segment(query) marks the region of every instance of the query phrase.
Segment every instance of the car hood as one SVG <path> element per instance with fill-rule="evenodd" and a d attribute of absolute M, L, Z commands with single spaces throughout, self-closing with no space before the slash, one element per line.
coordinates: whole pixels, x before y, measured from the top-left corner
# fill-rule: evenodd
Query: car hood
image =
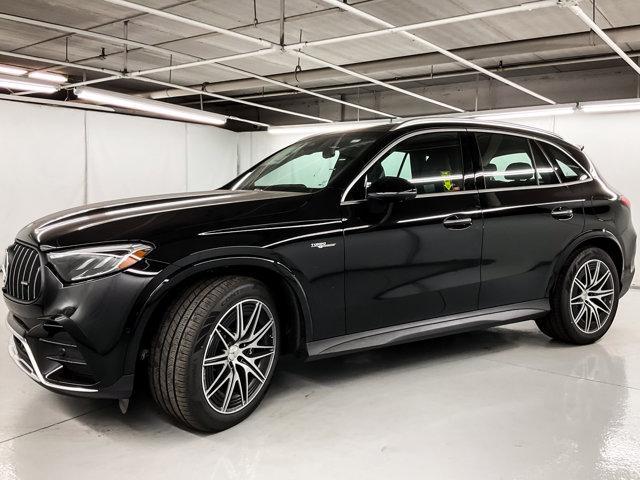
<path fill-rule="evenodd" d="M 38 245 L 44 250 L 85 244 L 124 240 L 143 240 L 154 241 L 158 236 L 175 234 L 184 235 L 213 224 L 223 226 L 252 221 L 274 213 L 299 208 L 305 204 L 307 195 L 299 193 L 255 190 L 247 191 L 217 190 L 213 191 L 132 198 L 91 204 L 58 212 L 39 219 L 24 227 L 18 235 L 18 239 Z"/>

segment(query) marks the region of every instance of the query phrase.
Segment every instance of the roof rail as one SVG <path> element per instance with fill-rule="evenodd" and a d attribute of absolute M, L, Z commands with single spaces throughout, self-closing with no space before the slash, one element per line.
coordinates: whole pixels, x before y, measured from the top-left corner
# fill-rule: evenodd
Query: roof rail
<path fill-rule="evenodd" d="M 417 125 L 425 125 L 447 123 L 470 125 L 480 125 L 487 126 L 504 127 L 527 131 L 534 133 L 539 133 L 555 137 L 559 139 L 564 140 L 560 135 L 543 129 L 507 122 L 483 120 L 480 117 L 475 119 L 451 117 L 430 117 L 428 118 L 416 118 L 397 123 L 391 130 L 393 131 Z"/>

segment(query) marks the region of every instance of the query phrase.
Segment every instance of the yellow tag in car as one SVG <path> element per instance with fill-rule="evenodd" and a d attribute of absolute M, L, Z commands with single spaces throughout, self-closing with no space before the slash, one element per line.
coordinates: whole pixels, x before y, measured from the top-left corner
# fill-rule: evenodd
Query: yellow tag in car
<path fill-rule="evenodd" d="M 450 178 L 445 178 L 443 183 L 444 187 L 447 191 L 451 191 L 452 187 L 453 187 L 451 179 L 450 180 L 451 172 L 449 171 L 441 171 L 441 176 L 444 177 L 448 177 Z"/>

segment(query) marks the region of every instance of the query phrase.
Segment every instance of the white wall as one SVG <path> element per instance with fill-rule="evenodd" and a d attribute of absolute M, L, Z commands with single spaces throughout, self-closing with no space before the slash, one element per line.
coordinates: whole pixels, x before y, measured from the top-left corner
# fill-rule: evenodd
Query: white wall
<path fill-rule="evenodd" d="M 599 171 L 611 186 L 631 200 L 632 206 L 633 221 L 636 231 L 640 234 L 640 112 L 631 112 L 592 114 L 579 113 L 568 115 L 523 119 L 514 119 L 508 121 L 539 128 L 557 133 L 572 143 L 583 146 L 585 154 L 595 163 Z M 241 146 L 239 150 L 241 171 L 245 169 L 277 150 L 310 134 L 294 134 L 278 135 L 265 132 L 240 133 L 239 139 Z M 640 244 L 636 261 L 636 270 L 640 271 Z M 634 279 L 634 284 L 640 284 L 640 273 Z"/>
<path fill-rule="evenodd" d="M 238 163 L 238 133 L 215 127 L 163 120 L 0 100 L 0 247 L 4 248 L 12 242 L 16 232 L 30 221 L 49 213 L 95 201 L 162 193 L 213 189 L 222 185 L 236 176 Z"/>

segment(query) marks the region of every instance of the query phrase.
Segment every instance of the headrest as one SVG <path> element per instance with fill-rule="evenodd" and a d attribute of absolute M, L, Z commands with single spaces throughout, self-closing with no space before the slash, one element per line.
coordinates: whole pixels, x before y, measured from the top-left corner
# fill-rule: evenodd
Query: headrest
<path fill-rule="evenodd" d="M 507 167 L 504 175 L 508 180 L 517 181 L 527 181 L 533 179 L 534 170 L 532 166 L 526 163 L 522 162 L 517 162 L 511 164 Z"/>

